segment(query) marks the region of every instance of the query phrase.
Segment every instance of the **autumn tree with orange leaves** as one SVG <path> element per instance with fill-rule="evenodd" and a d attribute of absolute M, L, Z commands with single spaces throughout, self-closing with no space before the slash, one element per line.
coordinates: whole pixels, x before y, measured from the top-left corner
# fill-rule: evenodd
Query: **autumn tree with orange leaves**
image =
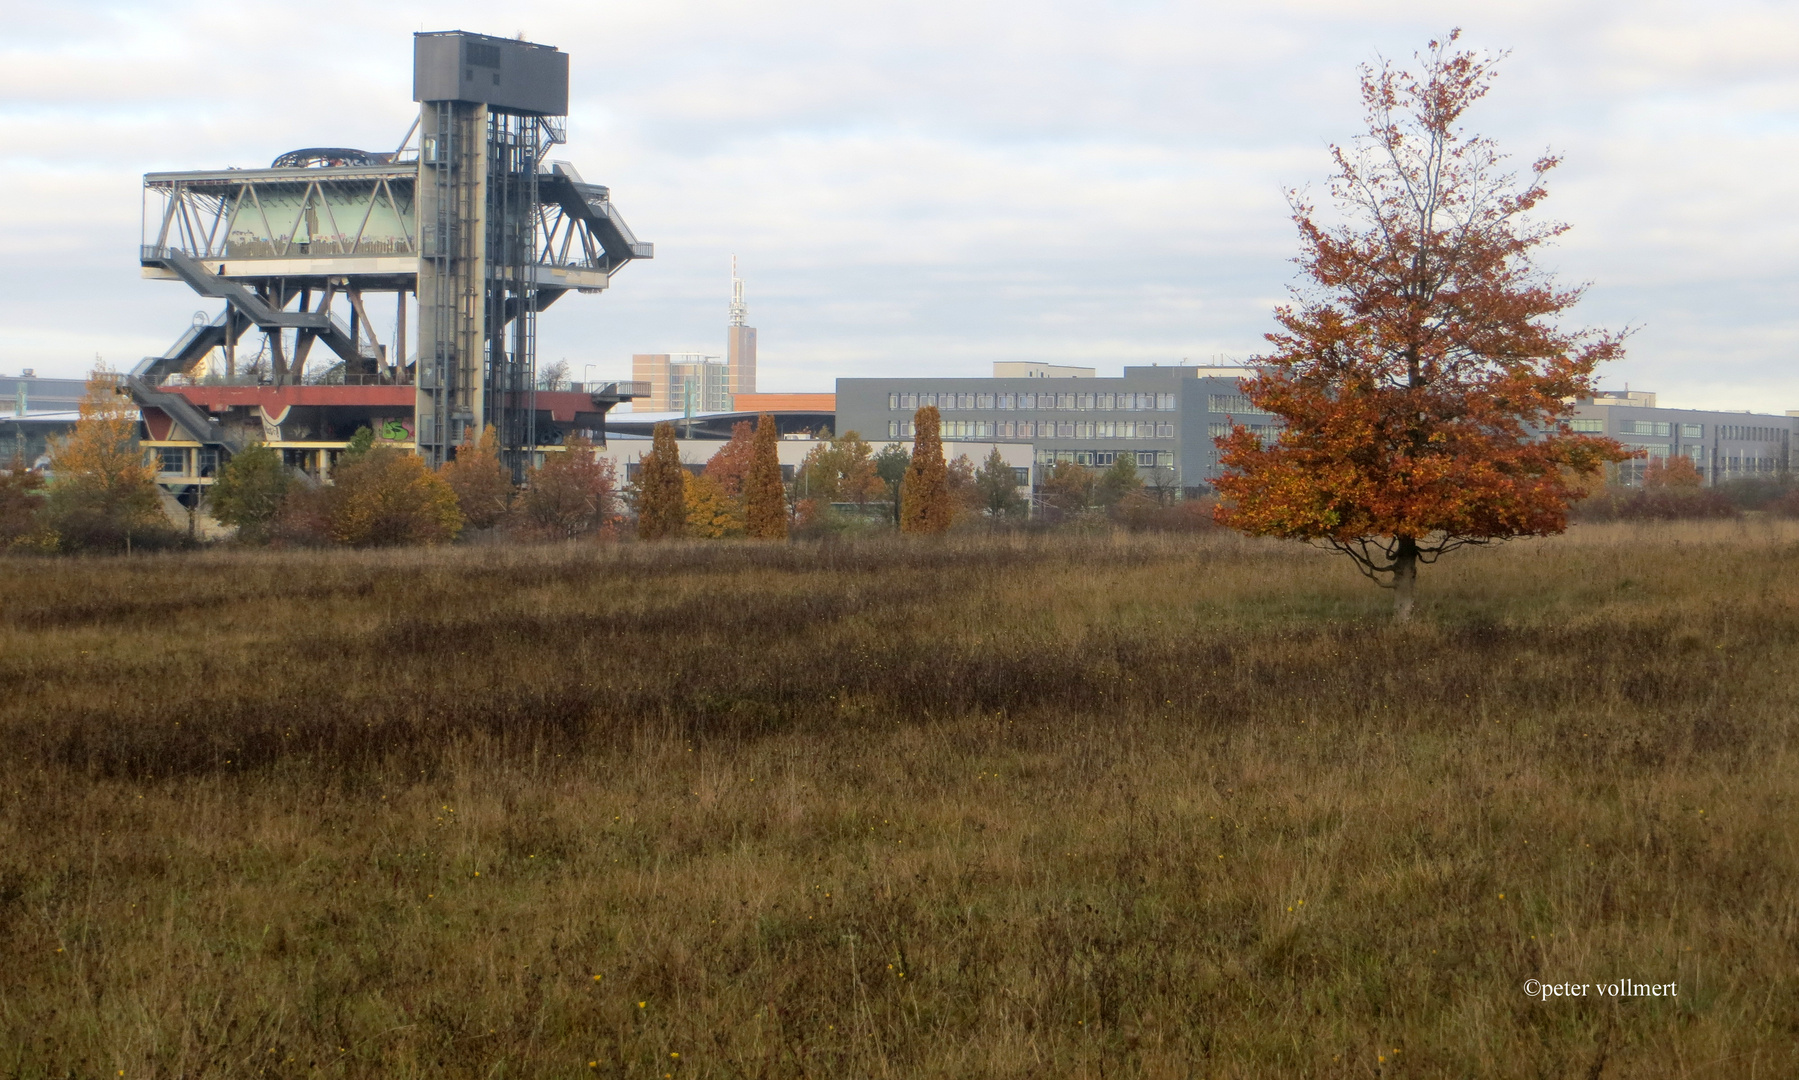
<path fill-rule="evenodd" d="M 1461 117 L 1492 85 L 1494 59 L 1454 48 L 1459 30 L 1418 57 L 1422 73 L 1399 71 L 1387 62 L 1362 68 L 1361 89 L 1369 130 L 1349 148 L 1335 147 L 1331 194 L 1343 224 L 1327 224 L 1300 192 L 1289 193 L 1301 241 L 1295 302 L 1277 309 L 1271 352 L 1251 362 L 1260 374 L 1242 384 L 1250 402 L 1284 421 L 1283 430 L 1269 440 L 1238 424 L 1222 439 L 1219 521 L 1248 533 L 1320 541 L 1348 554 L 1366 575 L 1395 591 L 1396 618 L 1411 616 L 1418 565 L 1465 545 L 1562 532 L 1581 477 L 1629 455 L 1616 441 L 1570 431 L 1571 399 L 1592 392 L 1595 366 L 1622 355 L 1621 334 L 1561 328 L 1559 317 L 1579 300 L 1583 289 L 1561 287 L 1530 261 L 1534 249 L 1564 232 L 1566 225 L 1532 219 L 1557 158 L 1544 156 L 1521 181 L 1492 141 L 1463 132 Z"/>
<path fill-rule="evenodd" d="M 48 490 L 47 520 L 65 550 L 131 550 L 134 538 L 168 526 L 160 507 L 155 468 L 146 461 L 138 439 L 139 417 L 130 400 L 119 393 L 115 374 L 98 368 L 89 377 L 79 408 L 79 418 L 69 436 L 51 446 L 52 478 Z"/>

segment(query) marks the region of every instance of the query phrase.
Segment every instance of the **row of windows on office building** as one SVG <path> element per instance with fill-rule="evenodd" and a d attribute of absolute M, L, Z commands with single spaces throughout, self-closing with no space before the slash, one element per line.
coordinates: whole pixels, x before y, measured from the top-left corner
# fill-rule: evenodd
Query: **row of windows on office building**
<path fill-rule="evenodd" d="M 1072 463 L 1092 467 L 1111 467 L 1121 455 L 1128 457 L 1134 455 L 1136 464 L 1141 468 L 1172 468 L 1174 464 L 1174 453 L 1170 451 L 1043 450 L 1036 451 L 1035 460 L 1037 464 L 1045 466 L 1061 463 Z"/>
<path fill-rule="evenodd" d="M 947 439 L 1029 440 L 1043 438 L 1122 439 L 1174 438 L 1176 425 L 1171 422 L 1129 421 L 1068 422 L 1064 421 L 950 421 L 940 423 L 940 437 Z M 888 421 L 888 439 L 911 439 L 916 434 L 914 421 Z"/>
<path fill-rule="evenodd" d="M 1677 423 L 1643 420 L 1626 420 L 1617 425 L 1617 434 L 1669 437 L 1678 429 L 1679 437 L 1697 439 L 1705 437 L 1705 425 L 1701 423 Z M 1721 440 L 1777 442 L 1782 438 L 1784 428 L 1750 425 L 1721 424 L 1715 426 L 1715 435 Z M 1604 418 L 1575 418 L 1568 423 L 1573 432 L 1602 434 L 1607 430 Z"/>
<path fill-rule="evenodd" d="M 1651 443 L 1646 444 L 1626 444 L 1630 449 L 1644 451 L 1645 457 L 1637 462 L 1663 459 L 1673 456 L 1686 456 L 1702 469 L 1709 465 L 1727 473 L 1778 472 L 1781 458 L 1744 454 L 1720 448 L 1715 451 L 1702 444 L 1686 444 L 1676 448 L 1666 444 Z"/>
<path fill-rule="evenodd" d="M 1252 423 L 1240 425 L 1247 428 L 1251 433 L 1265 439 L 1273 439 L 1279 436 L 1283 429 L 1279 424 L 1258 424 Z M 1232 425 L 1219 423 L 1209 425 L 1208 433 L 1213 439 L 1225 437 L 1231 433 Z"/>
<path fill-rule="evenodd" d="M 1177 395 L 1168 393 L 889 393 L 889 409 L 895 411 L 913 411 L 925 407 L 936 407 L 941 410 L 998 411 L 1028 410 L 1103 411 L 1176 411 L 1178 407 Z"/>

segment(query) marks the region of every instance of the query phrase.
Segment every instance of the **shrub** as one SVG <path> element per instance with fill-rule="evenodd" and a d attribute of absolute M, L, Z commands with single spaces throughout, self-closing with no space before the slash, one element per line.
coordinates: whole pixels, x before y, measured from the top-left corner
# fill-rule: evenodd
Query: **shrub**
<path fill-rule="evenodd" d="M 1791 494 L 1793 490 L 1791 482 L 1787 477 L 1778 475 L 1747 476 L 1717 484 L 1714 488 L 1740 510 L 1770 510 L 1777 503 Z"/>
<path fill-rule="evenodd" d="M 80 418 L 69 436 L 52 447 L 53 479 L 48 490 L 47 518 L 63 549 L 83 551 L 130 550 L 134 543 L 164 544 L 175 538 L 175 531 L 163 512 L 153 469 L 145 463 L 137 437 L 137 416 L 128 402 L 117 393 L 111 373 L 96 371 L 90 378 L 80 406 Z"/>
<path fill-rule="evenodd" d="M 1611 488 L 1572 505 L 1572 513 L 1577 521 L 1717 519 L 1735 517 L 1740 511 L 1726 493 L 1717 488 L 1646 487 L 1642 488 Z"/>
<path fill-rule="evenodd" d="M 514 495 L 512 477 L 499 458 L 497 432 L 493 425 L 486 425 L 477 441 L 463 443 L 453 460 L 444 463 L 439 472 L 456 496 L 458 508 L 466 525 L 474 529 L 487 529 L 497 524 L 510 509 Z"/>
<path fill-rule="evenodd" d="M 544 464 L 530 473 L 529 482 L 519 501 L 521 516 L 528 530 L 549 538 L 572 539 L 601 531 L 613 517 L 617 490 L 615 469 L 611 460 L 595 458 L 592 443 L 583 437 L 568 439 L 564 453 L 546 453 Z"/>
<path fill-rule="evenodd" d="M 1139 491 L 1122 499 L 1112 509 L 1113 519 L 1130 532 L 1200 533 L 1219 528 L 1214 513 L 1216 502 L 1210 498 L 1192 498 L 1165 504 Z"/>
<path fill-rule="evenodd" d="M 715 539 L 745 535 L 746 529 L 742 504 L 727 493 L 723 483 L 709 470 L 700 476 L 685 472 L 685 500 L 688 534 L 696 538 Z"/>
<path fill-rule="evenodd" d="M 325 547 L 334 543 L 332 524 L 336 493 L 335 489 L 297 481 L 284 498 L 267 528 L 267 540 L 273 547 Z"/>
<path fill-rule="evenodd" d="M 226 463 L 211 488 L 209 499 L 213 515 L 220 523 L 237 528 L 239 538 L 252 543 L 268 540 L 270 529 L 293 484 L 293 478 L 283 463 L 280 452 L 260 443 L 253 443 Z"/>
<path fill-rule="evenodd" d="M 329 500 L 332 539 L 341 544 L 362 547 L 444 543 L 454 539 L 464 525 L 454 492 L 443 478 L 427 469 L 422 459 L 413 453 L 392 447 L 376 446 L 344 464 L 341 459 Z"/>
<path fill-rule="evenodd" d="M 1073 462 L 1062 461 L 1054 464 L 1045 475 L 1042 483 L 1043 495 L 1061 516 L 1078 515 L 1094 505 L 1099 476 L 1094 470 Z"/>
<path fill-rule="evenodd" d="M 47 530 L 44 518 L 44 479 L 37 471 L 26 468 L 22 459 L 16 457 L 10 469 L 0 473 L 0 550 L 25 550 L 55 548 L 55 536 Z"/>

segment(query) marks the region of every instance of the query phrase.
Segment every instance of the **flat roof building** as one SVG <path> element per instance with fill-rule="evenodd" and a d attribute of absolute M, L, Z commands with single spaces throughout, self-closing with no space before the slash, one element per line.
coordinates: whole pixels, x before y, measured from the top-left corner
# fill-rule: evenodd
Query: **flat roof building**
<path fill-rule="evenodd" d="M 1174 471 L 1163 482 L 1190 489 L 1209 485 L 1219 474 L 1216 440 L 1235 422 L 1270 436 L 1280 429 L 1279 419 L 1258 410 L 1242 393 L 1238 381 L 1255 373 L 1244 367 L 1126 366 L 1121 377 L 1095 377 L 1091 369 L 997 362 L 993 378 L 914 378 L 838 379 L 836 431 L 856 431 L 871 440 L 912 438 L 912 416 L 919 407 L 935 405 L 943 418 L 943 439 L 983 439 L 1031 444 L 1036 465 L 1068 460 L 1098 468 L 1110 466 L 1120 453 L 1133 453 L 1140 467 Z M 1656 394 L 1642 391 L 1601 392 L 1575 405 L 1573 430 L 1608 435 L 1647 455 L 1617 468 L 1620 483 L 1639 484 L 1648 461 L 1677 454 L 1692 459 L 1709 485 L 1757 475 L 1785 474 L 1792 466 L 1792 443 L 1799 417 L 1656 407 Z"/>
<path fill-rule="evenodd" d="M 1099 468 L 1110 466 L 1122 452 L 1134 455 L 1139 468 L 1159 470 L 1152 478 L 1173 487 L 1193 488 L 1208 485 L 1218 472 L 1215 439 L 1232 421 L 1273 431 L 1274 418 L 1257 411 L 1241 393 L 1239 379 L 1249 373 L 1240 367 L 1126 366 L 1119 377 L 1097 377 L 1093 369 L 999 363 L 992 378 L 886 378 L 837 380 L 837 432 L 856 431 L 869 440 L 911 439 L 913 414 L 924 405 L 936 405 L 943 419 L 945 440 L 968 439 L 1031 444 L 1033 462 L 1039 466 L 1068 461 Z M 1077 375 L 1037 374 L 1031 370 L 1083 372 Z"/>
<path fill-rule="evenodd" d="M 1631 486 L 1640 482 L 1649 461 L 1682 455 L 1693 461 L 1708 486 L 1755 476 L 1786 474 L 1792 467 L 1792 443 L 1799 416 L 1657 408 L 1654 394 L 1639 392 L 1601 393 L 1577 403 L 1571 425 L 1575 431 L 1610 436 L 1627 446 L 1644 451 L 1646 456 L 1617 466 L 1618 481 Z"/>

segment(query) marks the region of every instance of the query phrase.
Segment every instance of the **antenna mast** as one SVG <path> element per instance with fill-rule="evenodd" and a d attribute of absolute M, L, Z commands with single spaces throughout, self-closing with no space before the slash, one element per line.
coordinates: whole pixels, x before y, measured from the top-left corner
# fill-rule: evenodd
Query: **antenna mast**
<path fill-rule="evenodd" d="M 747 306 L 744 301 L 743 282 L 738 276 L 736 255 L 732 255 L 732 299 L 729 310 L 730 325 L 734 327 L 741 327 L 746 326 Z"/>

